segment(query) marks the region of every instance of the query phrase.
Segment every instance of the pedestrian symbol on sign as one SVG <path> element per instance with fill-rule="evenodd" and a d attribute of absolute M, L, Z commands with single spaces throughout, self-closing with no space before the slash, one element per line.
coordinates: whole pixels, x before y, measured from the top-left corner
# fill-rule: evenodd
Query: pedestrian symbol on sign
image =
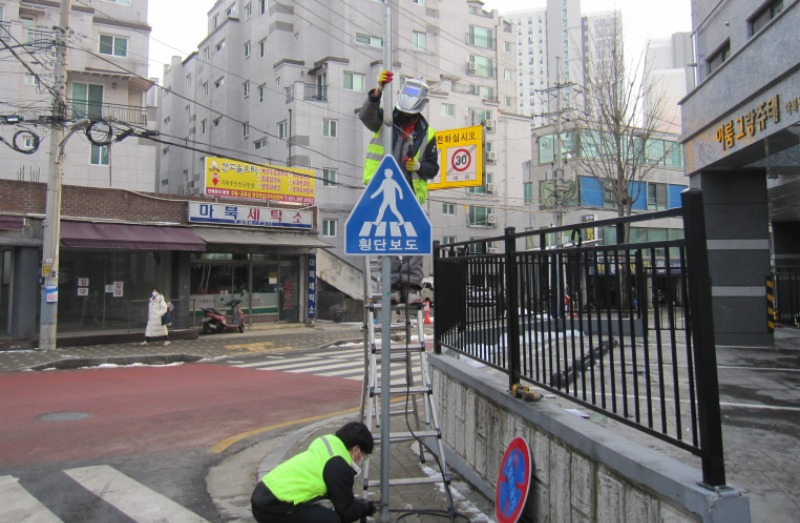
<path fill-rule="evenodd" d="M 350 254 L 385 254 L 390 255 L 431 254 L 431 229 L 430 222 L 419 204 L 413 191 L 394 158 L 390 156 L 385 156 L 375 175 L 366 188 L 347 221 L 345 228 L 345 253 Z"/>

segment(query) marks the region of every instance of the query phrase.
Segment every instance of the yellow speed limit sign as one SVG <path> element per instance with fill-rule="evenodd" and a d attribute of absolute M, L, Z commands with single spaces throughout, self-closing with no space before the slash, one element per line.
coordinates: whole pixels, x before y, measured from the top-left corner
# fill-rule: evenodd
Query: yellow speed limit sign
<path fill-rule="evenodd" d="M 432 190 L 462 187 L 479 186 L 483 184 L 483 127 L 479 125 L 463 128 L 436 132 L 436 138 L 440 156 L 440 169 L 438 175 L 428 183 L 428 188 Z"/>

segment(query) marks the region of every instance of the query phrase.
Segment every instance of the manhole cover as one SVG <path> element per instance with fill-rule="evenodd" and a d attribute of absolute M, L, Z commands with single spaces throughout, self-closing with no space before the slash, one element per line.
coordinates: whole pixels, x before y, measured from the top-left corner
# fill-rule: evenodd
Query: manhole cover
<path fill-rule="evenodd" d="M 42 421 L 74 421 L 84 419 L 89 417 L 92 415 L 90 413 L 82 412 L 57 412 L 55 413 L 49 413 L 40 415 L 36 418 Z"/>

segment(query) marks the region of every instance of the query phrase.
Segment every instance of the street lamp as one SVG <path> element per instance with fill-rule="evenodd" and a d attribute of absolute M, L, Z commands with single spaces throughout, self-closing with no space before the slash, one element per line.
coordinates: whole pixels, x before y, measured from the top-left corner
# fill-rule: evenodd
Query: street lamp
<path fill-rule="evenodd" d="M 62 186 L 64 152 L 67 141 L 75 132 L 86 129 L 91 124 L 91 120 L 85 118 L 76 121 L 69 125 L 69 130 L 63 138 L 59 139 L 63 133 L 63 129 L 59 129 L 51 135 L 51 155 L 53 163 L 47 187 L 46 212 L 43 235 L 43 253 L 41 270 L 42 286 L 42 292 L 40 308 L 40 325 L 39 348 L 43 350 L 52 350 L 56 348 L 57 312 L 59 277 L 59 253 Z"/>

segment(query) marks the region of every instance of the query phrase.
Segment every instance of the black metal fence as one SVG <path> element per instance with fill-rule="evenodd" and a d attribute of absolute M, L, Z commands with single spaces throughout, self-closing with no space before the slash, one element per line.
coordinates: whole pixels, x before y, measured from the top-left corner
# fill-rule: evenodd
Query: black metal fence
<path fill-rule="evenodd" d="M 445 348 L 459 352 L 509 374 L 509 388 L 526 381 L 692 453 L 702 458 L 704 483 L 717 486 L 725 484 L 714 335 L 702 201 L 700 191 L 684 191 L 682 208 L 618 219 L 519 233 L 509 227 L 501 237 L 434 247 L 435 302 L 437 310 L 435 326 L 436 352 Z M 621 243 L 628 226 L 663 218 L 683 218 L 685 238 L 644 243 Z M 619 243 L 612 245 L 588 245 L 581 241 L 590 227 L 616 227 Z M 546 234 L 571 232 L 572 245 L 547 248 Z M 491 255 L 474 243 L 503 242 L 505 252 Z"/>

